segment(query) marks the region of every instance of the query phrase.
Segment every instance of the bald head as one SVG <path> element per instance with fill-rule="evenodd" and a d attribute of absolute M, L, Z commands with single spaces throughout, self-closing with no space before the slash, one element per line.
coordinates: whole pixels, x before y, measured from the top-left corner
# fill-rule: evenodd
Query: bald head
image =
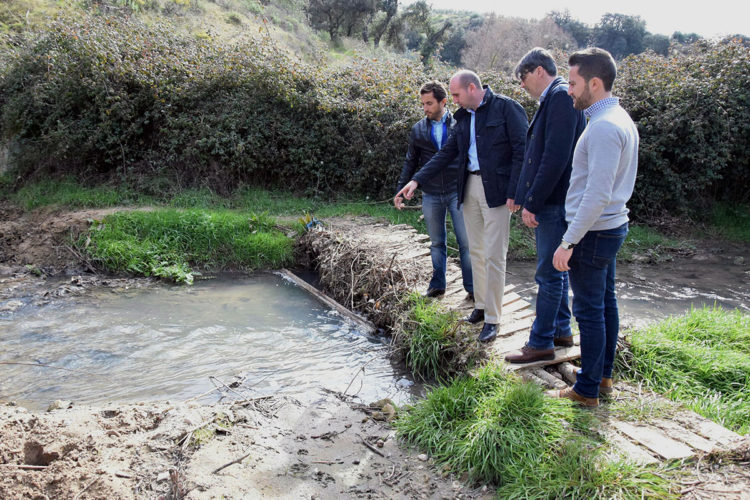
<path fill-rule="evenodd" d="M 476 110 L 481 103 L 484 95 L 480 78 L 475 72 L 468 70 L 461 70 L 454 74 L 450 81 L 450 91 L 455 103 L 466 109 Z"/>

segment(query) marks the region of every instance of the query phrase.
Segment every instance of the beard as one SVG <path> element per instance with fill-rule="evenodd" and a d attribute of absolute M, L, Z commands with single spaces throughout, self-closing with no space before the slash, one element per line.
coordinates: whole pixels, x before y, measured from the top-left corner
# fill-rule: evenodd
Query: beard
<path fill-rule="evenodd" d="M 586 83 L 584 90 L 580 96 L 578 97 L 573 96 L 573 102 L 575 110 L 584 110 L 591 106 L 592 102 L 592 98 L 590 90 L 588 83 Z"/>

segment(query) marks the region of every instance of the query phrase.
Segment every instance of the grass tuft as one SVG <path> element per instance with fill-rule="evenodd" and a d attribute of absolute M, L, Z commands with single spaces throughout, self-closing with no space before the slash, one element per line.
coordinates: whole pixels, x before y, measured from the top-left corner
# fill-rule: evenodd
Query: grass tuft
<path fill-rule="evenodd" d="M 750 428 L 750 315 L 737 310 L 727 311 L 719 307 L 706 307 L 693 310 L 683 316 L 670 318 L 649 327 L 629 333 L 626 338 L 629 347 L 618 356 L 618 368 L 626 377 L 642 380 L 656 391 L 662 393 L 701 414 L 741 434 L 746 434 Z"/>
<path fill-rule="evenodd" d="M 262 268 L 279 268 L 293 261 L 293 241 L 276 228 L 274 219 L 265 214 L 245 214 L 223 211 L 161 209 L 152 211 L 127 212 L 112 214 L 94 226 L 89 234 L 77 243 L 107 269 L 114 272 L 127 272 L 147 276 L 157 276 L 191 284 L 194 274 L 191 266 L 199 266 L 210 269 L 224 269 L 231 268 L 247 270 Z"/>
<path fill-rule="evenodd" d="M 517 377 L 504 373 L 501 367 L 489 365 L 480 369 L 474 377 L 459 377 L 449 385 L 436 388 L 414 406 L 404 409 L 396 423 L 399 435 L 409 443 L 426 451 L 448 471 L 458 475 L 466 474 L 472 481 L 496 484 L 499 498 L 639 498 L 643 495 L 668 498 L 672 495 L 668 479 L 652 469 L 621 462 L 608 462 L 604 452 L 606 446 L 595 439 L 592 431 L 595 421 L 590 412 L 576 408 L 568 401 L 545 397 L 537 385 L 520 382 Z"/>
<path fill-rule="evenodd" d="M 414 376 L 426 380 L 441 380 L 448 377 L 457 370 L 453 363 L 460 351 L 461 339 L 458 318 L 456 311 L 446 312 L 441 309 L 438 301 L 432 301 L 415 293 L 408 297 L 411 308 L 407 319 L 404 324 L 403 331 L 406 353 L 406 364 Z"/>

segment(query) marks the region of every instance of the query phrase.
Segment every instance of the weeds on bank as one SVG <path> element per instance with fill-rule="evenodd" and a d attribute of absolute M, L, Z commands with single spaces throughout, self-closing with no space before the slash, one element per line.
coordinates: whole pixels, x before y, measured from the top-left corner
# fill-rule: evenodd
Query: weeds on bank
<path fill-rule="evenodd" d="M 750 242 L 750 205 L 732 205 L 723 203 L 715 205 L 711 218 L 712 227 L 722 236 L 737 241 L 748 243 Z"/>
<path fill-rule="evenodd" d="M 401 328 L 396 329 L 398 338 L 393 340 L 395 345 L 403 344 L 406 365 L 414 376 L 423 380 L 444 380 L 459 371 L 466 362 L 467 351 L 463 349 L 464 340 L 457 313 L 442 310 L 438 301 L 432 301 L 415 293 L 408 296 L 410 310 Z"/>
<path fill-rule="evenodd" d="M 123 212 L 110 215 L 94 225 L 90 233 L 79 240 L 78 245 L 107 269 L 114 272 L 129 272 L 140 275 L 161 277 L 191 284 L 194 275 L 191 266 L 197 265 L 210 269 L 238 268 L 248 270 L 262 268 L 280 268 L 293 260 L 293 241 L 277 229 L 274 220 L 267 215 L 245 214 L 223 211 L 161 209 L 147 212 Z"/>
<path fill-rule="evenodd" d="M 618 260 L 626 262 L 631 262 L 637 260 L 652 262 L 662 262 L 667 260 L 671 260 L 674 254 L 682 254 L 693 251 L 694 247 L 689 243 L 668 237 L 647 226 L 641 225 L 630 225 L 627 237 L 621 249 L 618 253 Z"/>
<path fill-rule="evenodd" d="M 472 481 L 496 484 L 499 498 L 639 498 L 643 496 L 672 497 L 669 480 L 654 469 L 621 462 L 609 462 L 605 455 L 606 444 L 597 441 L 592 432 L 595 421 L 590 412 L 576 408 L 568 401 L 545 397 L 538 385 L 522 383 L 513 375 L 507 374 L 498 366 L 488 365 L 479 370 L 475 377 L 459 377 L 449 385 L 436 388 L 414 406 L 404 409 L 396 423 L 399 435 L 409 443 L 429 453 L 446 471 L 459 475 L 466 474 Z"/>
<path fill-rule="evenodd" d="M 705 307 L 701 309 L 693 309 L 686 315 L 668 319 L 646 328 L 630 332 L 625 338 L 627 348 L 621 351 L 617 360 L 618 368 L 622 375 L 637 380 L 641 380 L 654 390 L 741 434 L 746 434 L 750 428 L 750 315 L 737 310 L 727 311 L 719 307 Z"/>

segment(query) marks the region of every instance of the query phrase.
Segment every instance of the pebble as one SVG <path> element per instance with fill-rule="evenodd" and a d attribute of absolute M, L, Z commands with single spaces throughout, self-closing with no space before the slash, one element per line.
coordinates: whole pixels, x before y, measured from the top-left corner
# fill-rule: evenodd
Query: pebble
<path fill-rule="evenodd" d="M 420 454 L 419 456 L 418 454 L 418 459 L 423 462 L 428 460 L 428 456 L 425 454 Z"/>

